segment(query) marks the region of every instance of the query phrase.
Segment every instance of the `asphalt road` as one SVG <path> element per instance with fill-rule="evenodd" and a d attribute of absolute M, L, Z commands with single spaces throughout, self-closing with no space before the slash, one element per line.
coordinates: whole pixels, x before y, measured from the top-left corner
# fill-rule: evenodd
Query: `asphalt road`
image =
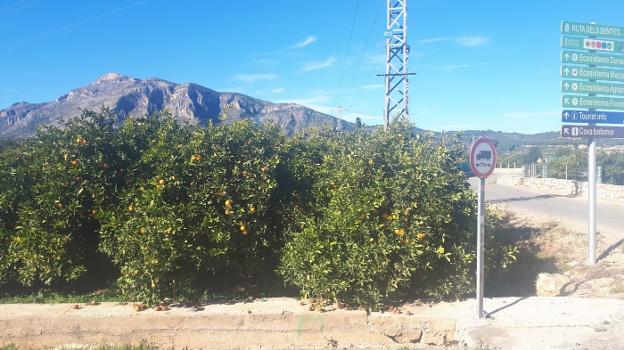
<path fill-rule="evenodd" d="M 568 229 L 587 233 L 588 207 L 587 195 L 576 197 L 540 193 L 520 188 L 495 184 L 496 177 L 492 176 L 486 180 L 486 192 L 485 197 L 487 203 L 495 204 L 500 207 L 507 208 L 523 216 L 536 218 L 542 221 L 549 220 L 558 221 Z M 599 234 L 603 236 L 608 243 L 615 243 L 624 238 L 624 205 L 608 201 L 597 201 L 597 227 Z M 471 187 L 476 190 L 478 185 L 478 178 L 470 178 Z"/>

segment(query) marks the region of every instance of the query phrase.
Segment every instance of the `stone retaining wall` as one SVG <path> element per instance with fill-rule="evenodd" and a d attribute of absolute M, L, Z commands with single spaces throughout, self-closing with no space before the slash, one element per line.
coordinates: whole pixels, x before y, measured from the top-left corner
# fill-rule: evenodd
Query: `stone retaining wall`
<path fill-rule="evenodd" d="M 513 187 L 523 187 L 545 193 L 572 196 L 577 196 L 587 192 L 588 188 L 588 183 L 574 180 L 569 180 L 550 178 L 529 178 L 520 176 L 517 174 L 502 174 L 499 172 L 495 183 Z M 624 203 L 624 186 L 605 184 L 597 184 L 597 199 L 615 201 Z"/>

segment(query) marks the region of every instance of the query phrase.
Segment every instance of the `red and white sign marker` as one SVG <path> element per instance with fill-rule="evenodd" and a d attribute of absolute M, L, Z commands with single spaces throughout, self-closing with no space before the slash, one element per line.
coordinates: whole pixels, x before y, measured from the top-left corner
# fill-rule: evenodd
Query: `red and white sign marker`
<path fill-rule="evenodd" d="M 484 284 L 484 240 L 485 218 L 485 179 L 493 172 L 497 162 L 497 158 L 495 144 L 490 140 L 484 137 L 480 137 L 472 144 L 470 155 L 470 164 L 473 174 L 479 178 L 478 200 L 477 221 L 477 255 L 476 284 L 477 317 L 481 319 L 485 317 L 483 306 Z"/>
<path fill-rule="evenodd" d="M 496 149 L 494 143 L 490 140 L 484 137 L 480 137 L 473 143 L 470 154 L 470 164 L 472 171 L 476 177 L 483 178 L 481 179 L 488 177 L 493 172 L 495 167 L 496 167 L 497 161 Z"/>

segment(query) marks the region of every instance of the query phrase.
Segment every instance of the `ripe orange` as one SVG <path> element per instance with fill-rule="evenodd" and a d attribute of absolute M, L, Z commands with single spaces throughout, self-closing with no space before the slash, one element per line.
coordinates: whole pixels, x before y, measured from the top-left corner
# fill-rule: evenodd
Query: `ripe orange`
<path fill-rule="evenodd" d="M 405 235 L 405 230 L 402 228 L 398 228 L 394 230 L 395 234 L 399 236 L 401 236 Z"/>

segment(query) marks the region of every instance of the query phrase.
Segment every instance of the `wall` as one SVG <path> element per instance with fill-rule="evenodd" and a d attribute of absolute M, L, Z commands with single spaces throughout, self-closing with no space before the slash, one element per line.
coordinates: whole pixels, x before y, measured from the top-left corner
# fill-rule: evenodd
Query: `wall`
<path fill-rule="evenodd" d="M 496 183 L 507 186 L 525 188 L 538 191 L 542 193 L 572 196 L 578 196 L 587 193 L 588 186 L 588 182 L 581 182 L 573 180 L 567 180 L 551 178 L 530 178 L 522 176 L 522 171 L 511 171 L 516 169 L 496 169 L 494 174 L 497 175 Z M 624 203 L 624 186 L 613 185 L 609 184 L 597 184 L 597 199 L 615 201 Z"/>

